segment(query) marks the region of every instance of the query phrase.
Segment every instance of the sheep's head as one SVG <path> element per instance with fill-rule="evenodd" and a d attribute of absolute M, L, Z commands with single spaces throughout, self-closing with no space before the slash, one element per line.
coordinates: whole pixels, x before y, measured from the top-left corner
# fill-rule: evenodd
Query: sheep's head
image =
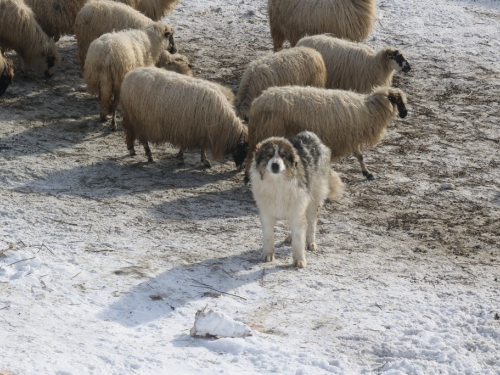
<path fill-rule="evenodd" d="M 189 63 L 189 59 L 185 56 L 177 53 L 173 55 L 166 51 L 163 51 L 161 55 L 159 60 L 156 65 L 157 67 L 161 68 L 181 74 L 189 76 L 194 76 L 191 69 L 193 66 Z"/>
<path fill-rule="evenodd" d="M 388 98 L 391 103 L 397 107 L 398 111 L 399 117 L 404 118 L 407 116 L 406 101 L 406 97 L 402 91 L 397 89 L 390 89 L 388 93 Z"/>
<path fill-rule="evenodd" d="M 55 53 L 49 53 L 45 58 L 45 68 L 44 75 L 46 79 L 51 78 L 55 71 L 56 66 L 60 63 L 61 58 L 57 50 L 53 52 Z"/>
<path fill-rule="evenodd" d="M 393 48 L 389 48 L 385 51 L 386 57 L 389 61 L 389 65 L 392 69 L 396 70 L 400 70 L 406 73 L 410 71 L 411 70 L 411 66 L 410 65 L 402 53 L 397 49 Z"/>
<path fill-rule="evenodd" d="M 14 65 L 11 59 L 5 59 L 4 63 L 4 67 L 2 72 L 0 76 L 0 96 L 4 94 L 9 85 L 13 83 L 14 71 Z M 0 55 L 0 59 L 2 58 Z"/>
<path fill-rule="evenodd" d="M 247 156 L 249 143 L 248 142 L 248 138 L 246 134 L 242 133 L 238 142 L 236 146 L 232 151 L 232 155 L 237 168 L 242 170 L 243 164 Z"/>

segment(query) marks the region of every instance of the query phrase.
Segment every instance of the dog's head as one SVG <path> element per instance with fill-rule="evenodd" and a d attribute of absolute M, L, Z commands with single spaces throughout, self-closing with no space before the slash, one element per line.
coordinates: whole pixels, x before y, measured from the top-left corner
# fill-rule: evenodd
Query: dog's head
<path fill-rule="evenodd" d="M 299 162 L 299 156 L 291 143 L 287 139 L 279 137 L 272 137 L 265 140 L 257 145 L 255 153 L 255 166 L 263 179 L 265 175 L 277 176 L 281 176 L 289 178 L 294 176 Z"/>

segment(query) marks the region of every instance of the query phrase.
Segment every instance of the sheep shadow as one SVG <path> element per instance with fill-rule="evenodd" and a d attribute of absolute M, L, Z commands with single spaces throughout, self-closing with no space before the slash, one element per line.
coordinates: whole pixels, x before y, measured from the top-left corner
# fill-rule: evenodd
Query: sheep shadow
<path fill-rule="evenodd" d="M 105 310 L 98 314 L 98 318 L 107 321 L 112 321 L 127 327 L 134 327 L 155 321 L 173 314 L 175 310 L 179 309 L 192 302 L 207 298 L 203 293 L 210 292 L 209 297 L 214 297 L 217 293 L 241 300 L 245 300 L 245 291 L 239 289 L 253 283 L 258 283 L 262 276 L 263 268 L 256 265 L 261 264 L 259 257 L 260 252 L 252 250 L 243 253 L 222 258 L 207 259 L 200 262 L 177 266 L 154 277 L 143 281 L 129 291 L 123 294 Z M 265 269 L 267 274 L 274 273 L 292 268 L 288 266 L 273 266 Z M 116 277 L 123 277 L 128 274 L 120 270 L 115 271 Z M 136 274 L 145 275 L 139 270 L 135 270 Z"/>
<path fill-rule="evenodd" d="M 83 119 L 75 119 L 80 116 L 69 116 L 66 118 L 61 118 L 57 121 L 49 125 L 34 125 L 25 130 L 6 137 L 0 138 L 0 148 L 9 150 L 9 156 L 23 156 L 43 154 L 55 152 L 58 150 L 79 144 L 85 141 L 91 133 L 97 133 L 97 137 L 105 137 L 111 134 L 102 130 L 103 126 L 100 122 Z M 41 120 L 35 113 L 30 115 L 34 121 Z M 25 116 L 22 120 L 31 120 Z M 3 121 L 0 117 L 0 122 Z"/>
<path fill-rule="evenodd" d="M 218 218 L 222 219 L 258 215 L 258 211 L 249 188 L 244 186 L 237 186 L 226 190 L 220 190 L 198 193 L 194 195 L 180 198 L 164 202 L 150 209 L 151 215 L 159 219 L 180 220 L 208 220 Z"/>
<path fill-rule="evenodd" d="M 91 165 L 79 166 L 70 169 L 58 170 L 53 172 L 41 179 L 30 182 L 15 189 L 20 192 L 56 195 L 70 195 L 84 197 L 92 199 L 101 199 L 154 191 L 167 191 L 171 189 L 197 188 L 226 179 L 232 178 L 238 171 L 232 170 L 221 173 L 209 174 L 194 168 L 178 170 L 167 167 L 163 168 L 161 163 L 150 164 L 143 162 L 132 164 L 122 163 L 118 160 L 103 160 Z"/>

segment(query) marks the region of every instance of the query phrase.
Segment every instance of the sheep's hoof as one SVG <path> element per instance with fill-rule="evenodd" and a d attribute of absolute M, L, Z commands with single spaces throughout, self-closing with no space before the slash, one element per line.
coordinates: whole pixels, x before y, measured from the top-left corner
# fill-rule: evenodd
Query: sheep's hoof
<path fill-rule="evenodd" d="M 131 157 L 137 156 L 136 155 L 136 154 L 135 150 L 130 150 L 129 153 Z"/>
<path fill-rule="evenodd" d="M 362 172 L 363 174 L 367 179 L 368 180 L 375 180 L 375 178 L 372 173 L 365 171 Z"/>
<path fill-rule="evenodd" d="M 152 157 L 148 157 L 148 163 L 154 163 L 154 162 Z"/>
<path fill-rule="evenodd" d="M 243 180 L 245 186 L 246 185 L 250 182 L 250 179 L 246 174 Z"/>
<path fill-rule="evenodd" d="M 116 124 L 112 125 L 114 124 L 110 125 L 110 128 L 109 126 L 110 131 L 115 132 L 113 131 L 117 131 L 117 127 Z"/>
<path fill-rule="evenodd" d="M 204 161 L 203 166 L 205 169 L 209 169 L 213 167 L 212 166 L 210 162 L 205 162 Z"/>
<path fill-rule="evenodd" d="M 106 122 L 107 118 L 107 116 L 102 116 L 101 114 L 100 119 L 100 120 L 102 123 Z"/>

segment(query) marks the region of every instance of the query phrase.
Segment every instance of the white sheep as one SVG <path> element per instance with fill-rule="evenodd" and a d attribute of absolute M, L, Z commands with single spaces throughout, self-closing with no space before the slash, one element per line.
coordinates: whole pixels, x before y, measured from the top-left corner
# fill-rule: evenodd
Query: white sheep
<path fill-rule="evenodd" d="M 245 181 L 248 181 L 249 170 L 254 151 L 257 143 L 269 137 L 274 136 L 292 137 L 302 131 L 307 130 L 314 132 L 331 150 L 333 159 L 344 157 L 364 147 L 376 145 L 385 135 L 385 130 L 394 114 L 398 111 L 400 117 L 406 117 L 407 111 L 405 106 L 406 96 L 401 90 L 388 87 L 379 87 L 369 94 L 361 94 L 350 91 L 322 89 L 310 87 L 287 86 L 285 87 L 273 87 L 266 90 L 252 104 L 248 129 L 249 146 L 247 160 L 247 171 Z"/>
<path fill-rule="evenodd" d="M 411 71 L 410 65 L 403 55 L 398 49 L 391 47 L 385 47 L 377 52 L 366 45 L 336 38 L 329 35 L 316 35 L 303 38 L 296 45 L 313 48 L 321 53 L 327 70 L 327 76 L 326 87 L 332 89 L 354 90 L 359 93 L 369 94 L 375 86 L 392 86 L 393 73 L 396 69 L 405 72 Z M 363 156 L 357 149 L 354 153 L 360 163 L 363 175 L 369 179 L 374 179 L 373 174 L 369 172 L 363 161 Z"/>
<path fill-rule="evenodd" d="M 111 130 L 116 130 L 116 111 L 119 100 L 121 84 L 126 73 L 136 68 L 143 66 L 154 65 L 159 59 L 160 55 L 170 42 L 173 31 L 169 25 L 158 22 L 144 29 L 138 30 L 126 30 L 115 33 L 109 33 L 103 35 L 91 43 L 86 57 L 84 75 L 90 93 L 100 95 L 100 120 L 105 121 L 108 113 L 112 112 Z"/>
<path fill-rule="evenodd" d="M 286 39 L 294 46 L 303 36 L 317 34 L 330 33 L 337 37 L 358 41 L 366 39 L 372 30 L 376 16 L 376 0 L 371 0 L 268 0 L 268 9 L 271 33 L 275 52 L 281 50 Z"/>
<path fill-rule="evenodd" d="M 238 115 L 247 121 L 252 101 L 260 95 L 265 89 L 275 86 L 286 86 L 291 85 L 325 87 L 327 73 L 321 54 L 313 49 L 305 47 L 301 47 L 281 51 L 277 53 L 265 56 L 250 63 L 243 75 L 241 81 L 234 103 Z"/>
<path fill-rule="evenodd" d="M 383 86 L 391 86 L 393 77 L 394 71 L 399 70 L 408 73 L 411 69 L 410 65 L 402 53 L 397 49 L 393 47 L 385 47 L 378 51 L 378 52 L 363 44 L 336 38 L 329 35 L 316 35 L 302 38 L 298 43 L 297 46 L 309 47 L 321 53 L 326 67 L 327 73 L 326 87 L 333 89 L 353 90 L 359 93 L 370 93 L 374 87 Z"/>
<path fill-rule="evenodd" d="M 109 1 L 89 1 L 78 13 L 75 22 L 75 31 L 77 42 L 77 53 L 80 69 L 84 72 L 84 65 L 88 49 L 90 45 L 94 40 L 107 33 L 130 29 L 143 29 L 155 23 L 152 20 L 136 10 L 125 4 Z M 170 44 L 171 46 L 168 52 L 176 53 L 177 51 L 173 35 L 172 33 Z"/>
<path fill-rule="evenodd" d="M 45 70 L 45 77 L 50 77 L 54 72 L 61 59 L 53 40 L 47 36 L 37 22 L 31 9 L 25 4 L 23 0 L 0 0 L 0 48 L 7 50 L 16 50 L 22 71 L 26 74 L 26 68 L 37 65 L 42 66 Z"/>
<path fill-rule="evenodd" d="M 74 26 L 76 15 L 88 0 L 24 0 L 27 5 L 33 10 L 37 21 L 44 31 L 49 37 L 53 37 L 55 41 L 58 41 L 61 35 L 70 34 L 74 34 Z"/>
<path fill-rule="evenodd" d="M 0 97 L 4 94 L 9 85 L 13 83 L 14 71 L 14 66 L 13 61 L 8 58 L 4 56 L 2 51 L 0 48 Z"/>
<path fill-rule="evenodd" d="M 112 0 L 126 4 L 131 7 L 139 11 L 154 21 L 158 21 L 162 18 L 167 14 L 173 11 L 175 7 L 181 0 Z"/>
<path fill-rule="evenodd" d="M 123 81 L 120 98 L 123 116 L 123 124 L 127 147 L 131 155 L 135 155 L 134 143 L 136 139 L 143 144 L 149 162 L 153 161 L 149 143 L 160 144 L 167 142 L 183 150 L 201 149 L 201 159 L 206 167 L 211 166 L 204 150 L 210 150 L 215 160 L 221 160 L 226 154 L 232 154 L 238 168 L 245 161 L 247 145 L 247 128 L 235 114 L 234 109 L 218 86 L 210 82 L 200 79 L 178 74 L 154 67 L 137 68 L 128 73 Z"/>

